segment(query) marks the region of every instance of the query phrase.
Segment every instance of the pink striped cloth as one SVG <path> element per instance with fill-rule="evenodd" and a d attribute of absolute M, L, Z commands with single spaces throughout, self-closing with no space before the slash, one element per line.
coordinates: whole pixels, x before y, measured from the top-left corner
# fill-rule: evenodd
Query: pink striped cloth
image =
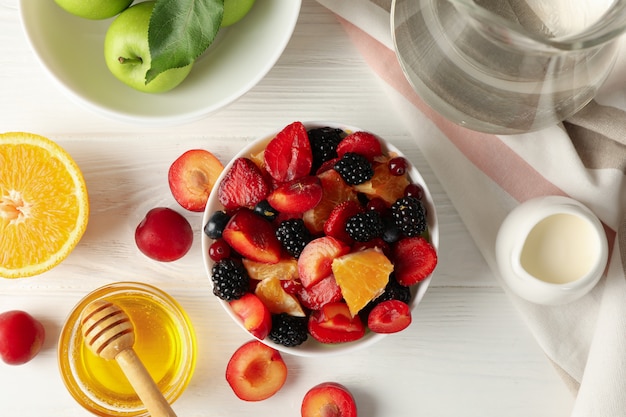
<path fill-rule="evenodd" d="M 404 76 L 393 49 L 390 20 L 391 0 L 317 0 L 335 13 L 363 57 L 380 78 L 410 131 L 457 210 L 493 272 L 499 278 L 495 258 L 495 240 L 501 222 L 516 205 L 530 198 L 547 195 L 567 195 L 587 205 L 604 223 L 612 253 L 607 274 L 588 295 L 573 303 L 552 307 L 536 305 L 520 298 L 503 286 L 539 344 L 576 397 L 571 417 L 626 417 L 626 224 L 623 220 L 626 206 L 626 111 L 626 92 L 623 75 L 626 69 L 626 55 L 620 56 L 613 72 L 595 101 L 564 123 L 533 133 L 510 136 L 499 136 L 471 131 L 450 122 L 431 110 L 413 90 Z"/>

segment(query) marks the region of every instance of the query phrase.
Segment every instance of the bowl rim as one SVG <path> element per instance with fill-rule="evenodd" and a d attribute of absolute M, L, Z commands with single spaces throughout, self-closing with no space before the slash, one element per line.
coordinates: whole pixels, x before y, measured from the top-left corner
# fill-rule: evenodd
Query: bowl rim
<path fill-rule="evenodd" d="M 282 7 L 287 6 L 292 8 L 285 12 L 288 17 L 280 26 L 283 30 L 279 40 L 267 55 L 263 65 L 257 67 L 255 74 L 247 79 L 242 83 L 237 83 L 236 88 L 225 97 L 209 105 L 202 106 L 197 109 L 166 115 L 149 115 L 136 113 L 132 114 L 124 111 L 117 110 L 112 106 L 94 100 L 83 92 L 75 90 L 54 71 L 52 64 L 44 52 L 45 44 L 42 44 L 41 29 L 35 26 L 29 17 L 29 11 L 38 8 L 35 0 L 19 0 L 18 9 L 20 22 L 27 41 L 37 60 L 48 78 L 52 80 L 54 85 L 72 102 L 96 114 L 115 120 L 139 125 L 157 127 L 174 126 L 197 121 L 228 106 L 248 92 L 263 79 L 275 65 L 287 46 L 295 29 L 303 0 L 292 0 L 281 4 Z M 222 32 L 232 30 L 234 27 L 226 27 Z M 268 0 L 254 2 L 262 4 Z M 154 94 L 141 93 L 149 97 Z M 134 0 L 133 5 L 139 3 Z M 157 95 L 162 97 L 166 93 Z M 97 22 L 108 21 L 102 20 Z"/>
<path fill-rule="evenodd" d="M 275 343 L 268 338 L 258 339 L 246 330 L 242 322 L 234 313 L 227 302 L 213 296 L 221 305 L 227 314 L 246 334 L 279 351 L 296 356 L 309 357 L 344 354 L 370 346 L 387 336 L 386 334 L 378 334 L 368 330 L 365 336 L 357 341 L 337 344 L 333 345 L 320 343 L 310 337 L 301 345 L 294 347 L 288 347 Z M 417 182 L 423 187 L 424 193 L 423 202 L 426 206 L 430 241 L 437 252 L 439 251 L 439 228 L 437 214 L 432 195 L 425 181 L 413 163 L 410 163 L 409 176 L 413 182 Z M 248 156 L 257 152 L 281 130 L 274 129 L 254 139 L 236 154 L 225 166 L 215 183 L 215 187 L 218 187 L 237 157 Z M 339 128 L 349 133 L 364 130 L 355 126 L 331 121 L 301 121 L 307 129 L 323 127 Z M 432 280 L 433 272 L 424 280 L 414 286 L 410 306 L 412 312 L 422 300 Z M 211 272 L 213 262 L 208 255 L 208 250 L 212 240 L 202 231 L 202 256 L 206 274 L 209 279 L 209 284 L 212 289 Z M 201 231 L 214 211 L 223 208 L 217 197 L 217 192 L 211 192 L 202 218 Z M 384 151 L 404 155 L 398 148 L 371 131 L 380 141 Z"/>

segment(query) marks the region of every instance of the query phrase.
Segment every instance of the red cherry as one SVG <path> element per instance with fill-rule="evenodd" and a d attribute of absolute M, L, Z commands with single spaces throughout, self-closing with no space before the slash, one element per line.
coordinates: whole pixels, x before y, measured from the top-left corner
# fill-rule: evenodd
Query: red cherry
<path fill-rule="evenodd" d="M 373 198 L 367 202 L 366 208 L 369 210 L 373 210 L 379 212 L 377 213 L 383 214 L 387 211 L 388 207 L 387 203 L 382 198 L 378 197 Z"/>

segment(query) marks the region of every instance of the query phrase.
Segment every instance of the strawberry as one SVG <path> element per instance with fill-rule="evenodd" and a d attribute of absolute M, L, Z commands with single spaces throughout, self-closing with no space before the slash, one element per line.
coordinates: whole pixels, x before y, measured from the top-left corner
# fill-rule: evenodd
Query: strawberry
<path fill-rule="evenodd" d="M 399 300 L 391 299 L 379 303 L 372 309 L 368 316 L 367 323 L 370 330 L 377 333 L 394 333 L 403 330 L 410 325 L 412 320 L 409 305 Z"/>
<path fill-rule="evenodd" d="M 302 251 L 298 260 L 298 274 L 303 286 L 308 288 L 332 273 L 332 263 L 334 259 L 349 252 L 350 248 L 342 242 L 330 236 L 325 236 L 313 240 L 306 245 Z"/>
<path fill-rule="evenodd" d="M 427 240 L 420 236 L 420 237 L 405 238 L 397 242 L 392 249 L 395 269 L 396 278 L 401 285 L 408 286 L 413 285 L 427 278 L 433 271 L 437 264 L 437 254 L 433 246 Z"/>
<path fill-rule="evenodd" d="M 333 158 L 321 164 L 319 168 L 316 170 L 315 174 L 318 175 L 324 172 L 334 168 L 335 164 L 341 159 L 339 158 Z"/>
<path fill-rule="evenodd" d="M 265 169 L 276 182 L 281 183 L 290 181 L 310 174 L 313 160 L 312 151 L 305 126 L 300 122 L 294 122 L 284 128 L 270 141 L 266 147 L 264 154 Z"/>
<path fill-rule="evenodd" d="M 312 337 L 322 343 L 327 343 L 331 344 L 348 342 L 357 340 L 364 336 L 365 332 L 365 327 L 358 315 L 352 317 L 348 306 L 343 302 L 326 303 L 320 310 L 313 311 L 309 317 L 308 328 Z"/>
<path fill-rule="evenodd" d="M 301 286 L 297 294 L 300 301 L 303 306 L 311 310 L 319 310 L 326 304 L 333 302 L 337 302 L 341 300 L 343 296 L 340 288 L 337 284 L 333 275 L 329 275 L 308 288 Z"/>
<path fill-rule="evenodd" d="M 382 148 L 380 142 L 376 136 L 368 132 L 357 131 L 347 136 L 338 144 L 337 151 L 338 157 L 342 158 L 346 153 L 351 152 L 363 155 L 371 162 L 373 161 L 376 156 L 382 155 Z"/>
<path fill-rule="evenodd" d="M 270 193 L 267 199 L 271 207 L 279 212 L 296 213 L 302 213 L 315 207 L 321 200 L 323 195 L 323 191 L 320 180 L 315 176 L 305 176 L 293 180 L 278 186 L 275 190 Z"/>
<path fill-rule="evenodd" d="M 352 243 L 353 240 L 346 230 L 346 226 L 348 219 L 358 213 L 363 212 L 363 209 L 357 201 L 353 200 L 348 200 L 339 204 L 332 209 L 323 227 L 324 233 L 335 238 L 347 243 Z"/>
<path fill-rule="evenodd" d="M 239 299 L 230 301 L 229 304 L 233 311 L 240 319 L 245 329 L 247 330 L 255 337 L 262 340 L 268 335 L 272 324 L 271 313 L 262 301 L 254 293 L 247 293 Z"/>
<path fill-rule="evenodd" d="M 264 400 L 272 396 L 281 389 L 287 379 L 288 369 L 279 352 L 257 340 L 252 340 L 239 347 L 231 357 L 227 365 L 225 375 L 228 383 L 237 397 L 245 401 L 259 401 Z"/>
<path fill-rule="evenodd" d="M 244 207 L 251 208 L 266 198 L 270 190 L 269 186 L 262 172 L 259 168 L 251 159 L 241 157 L 234 160 L 232 166 L 227 173 L 218 188 L 218 198 L 222 205 L 228 210 Z"/>
<path fill-rule="evenodd" d="M 281 258 L 282 247 L 275 234 L 274 228 L 270 222 L 248 209 L 243 208 L 236 212 L 230 219 L 222 233 L 222 237 L 230 246 L 233 249 L 246 258 L 255 261 L 273 264 L 277 263 Z"/>

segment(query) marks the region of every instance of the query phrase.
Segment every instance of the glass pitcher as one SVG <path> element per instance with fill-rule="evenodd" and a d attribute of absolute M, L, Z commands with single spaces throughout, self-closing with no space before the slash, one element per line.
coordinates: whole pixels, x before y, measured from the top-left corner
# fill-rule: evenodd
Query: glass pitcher
<path fill-rule="evenodd" d="M 619 37 L 626 28 L 626 1 L 614 0 L 394 0 L 392 7 L 392 25 L 396 52 L 406 76 L 422 99 L 435 110 L 450 120 L 474 130 L 498 134 L 513 134 L 538 130 L 566 119 L 591 101 L 613 67 L 619 48 Z"/>

